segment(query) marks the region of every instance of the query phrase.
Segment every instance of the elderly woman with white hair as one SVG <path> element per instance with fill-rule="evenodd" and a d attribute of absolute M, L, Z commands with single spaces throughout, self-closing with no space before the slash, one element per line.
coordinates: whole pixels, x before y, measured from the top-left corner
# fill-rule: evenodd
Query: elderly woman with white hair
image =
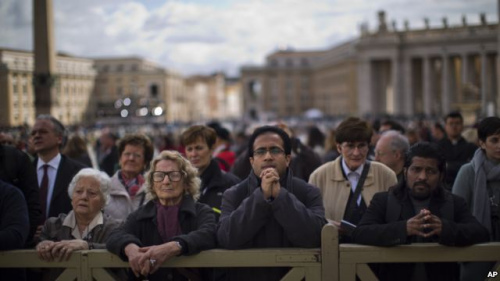
<path fill-rule="evenodd" d="M 141 275 L 147 280 L 197 280 L 201 277 L 200 272 L 183 269 L 160 268 L 161 264 L 174 256 L 195 254 L 203 250 L 214 248 L 216 244 L 215 232 L 216 226 L 214 213 L 209 206 L 198 202 L 200 185 L 200 180 L 197 176 L 197 169 L 193 167 L 191 163 L 176 151 L 162 151 L 152 162 L 146 178 L 146 186 L 153 199 L 129 215 L 125 223 L 111 234 L 107 242 L 107 249 L 129 263 L 131 270 L 129 274 L 129 280 L 134 280 Z"/>
<path fill-rule="evenodd" d="M 40 238 L 41 242 L 37 244 L 36 249 L 40 258 L 44 260 L 49 261 L 68 259 L 73 251 L 105 248 L 105 241 L 113 229 L 119 226 L 119 222 L 106 215 L 102 211 L 109 199 L 110 178 L 106 173 L 90 168 L 86 168 L 79 171 L 74 177 L 68 187 L 68 194 L 71 199 L 72 210 L 67 214 L 61 214 L 57 217 L 50 217 L 45 223 L 42 230 Z"/>

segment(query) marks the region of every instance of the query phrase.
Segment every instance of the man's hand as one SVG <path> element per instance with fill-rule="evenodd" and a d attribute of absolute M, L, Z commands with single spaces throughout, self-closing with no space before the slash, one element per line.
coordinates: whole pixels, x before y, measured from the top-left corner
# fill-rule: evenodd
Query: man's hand
<path fill-rule="evenodd" d="M 407 220 L 407 228 L 406 226 L 407 231 L 407 235 L 410 236 L 419 235 L 417 236 L 425 237 L 425 233 L 423 232 L 425 224 L 425 220 L 426 214 L 422 212 L 420 212 L 420 213 L 413 217 Z"/>
<path fill-rule="evenodd" d="M 278 195 L 280 190 L 279 175 L 276 169 L 274 168 L 267 168 L 262 171 L 260 175 L 261 181 L 261 186 L 264 196 L 266 200 L 270 198 L 271 197 L 276 198 Z"/>
<path fill-rule="evenodd" d="M 411 218 L 407 221 L 407 236 L 416 235 L 426 238 L 430 237 L 434 235 L 440 235 L 442 230 L 442 223 L 439 217 L 435 216 L 428 210 L 422 209 L 419 214 Z M 425 234 L 424 230 L 431 230 Z"/>
<path fill-rule="evenodd" d="M 440 218 L 434 215 L 431 215 L 429 219 L 427 220 L 427 224 L 425 225 L 425 229 L 430 229 L 431 231 L 427 233 L 426 233 L 424 237 L 430 237 L 434 235 L 440 236 L 442 231 L 442 222 Z"/>

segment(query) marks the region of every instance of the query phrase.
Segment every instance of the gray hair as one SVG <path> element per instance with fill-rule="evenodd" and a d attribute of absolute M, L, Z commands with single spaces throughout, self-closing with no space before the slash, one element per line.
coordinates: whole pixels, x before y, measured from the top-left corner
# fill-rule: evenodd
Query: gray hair
<path fill-rule="evenodd" d="M 410 147 L 409 142 L 406 136 L 405 136 L 398 131 L 394 130 L 389 130 L 384 132 L 379 140 L 383 138 L 385 139 L 386 138 L 390 139 L 390 149 L 394 151 L 398 151 L 402 152 L 403 157 Z"/>
<path fill-rule="evenodd" d="M 91 168 L 84 168 L 77 173 L 73 178 L 68 187 L 68 194 L 70 198 L 72 198 L 73 192 L 76 185 L 79 180 L 83 177 L 90 177 L 96 179 L 99 183 L 100 190 L 102 197 L 104 200 L 105 206 L 109 201 L 109 191 L 111 184 L 111 180 L 109 176 L 105 173 L 101 171 Z"/>

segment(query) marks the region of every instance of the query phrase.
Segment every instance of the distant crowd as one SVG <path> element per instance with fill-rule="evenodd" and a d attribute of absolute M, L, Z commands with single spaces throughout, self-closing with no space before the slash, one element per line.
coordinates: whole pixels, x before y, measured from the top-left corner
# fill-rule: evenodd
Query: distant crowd
<path fill-rule="evenodd" d="M 0 133 L 0 251 L 34 247 L 41 259 L 52 262 L 68 259 L 74 250 L 107 249 L 129 263 L 130 269 L 109 269 L 109 273 L 118 280 L 279 280 L 288 272 L 288 268 L 260 268 L 202 269 L 160 268 L 161 264 L 175 256 L 195 254 L 213 248 L 237 249 L 294 247 L 311 248 L 320 247 L 322 227 L 328 222 L 339 228 L 340 242 L 384 246 L 431 242 L 451 246 L 461 246 L 500 240 L 500 117 L 487 117 L 466 129 L 460 112 L 451 112 L 440 121 L 399 122 L 391 117 L 371 122 L 355 117 L 348 117 L 332 125 L 310 123 L 299 126 L 278 122 L 234 130 L 219 122 L 188 126 L 168 133 L 131 133 L 112 127 L 88 130 L 77 128 L 70 133 L 60 121 L 49 115 L 39 115 L 32 128 L 22 127 Z M 469 263 L 419 263 L 371 264 L 371 269 L 380 280 L 484 280 L 495 265 L 493 262 Z M 0 269 L 0 280 L 56 280 L 62 269 Z"/>

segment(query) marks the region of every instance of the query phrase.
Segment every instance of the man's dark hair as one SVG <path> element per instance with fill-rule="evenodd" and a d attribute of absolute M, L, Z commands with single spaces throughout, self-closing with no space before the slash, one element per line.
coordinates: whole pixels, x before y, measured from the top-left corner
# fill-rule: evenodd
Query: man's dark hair
<path fill-rule="evenodd" d="M 463 123 L 463 117 L 461 113 L 457 111 L 454 111 L 449 113 L 445 116 L 444 120 L 446 124 L 446 121 L 450 118 L 459 118 Z"/>
<path fill-rule="evenodd" d="M 430 158 L 437 160 L 439 172 L 443 175 L 445 172 L 446 165 L 446 161 L 443 155 L 436 144 L 427 142 L 419 142 L 411 146 L 406 155 L 406 159 L 404 167 L 407 168 L 411 165 L 414 157 Z"/>
<path fill-rule="evenodd" d="M 345 142 L 364 142 L 371 143 L 371 138 L 373 133 L 371 128 L 367 122 L 359 118 L 355 117 L 349 117 L 340 123 L 336 130 L 336 140 L 337 144 L 341 144 Z"/>
<path fill-rule="evenodd" d="M 404 166 L 406 170 L 412 163 L 414 157 L 418 157 L 436 159 L 438 163 L 438 168 L 440 172 L 441 177 L 444 181 L 445 175 L 446 162 L 444 157 L 439 150 L 437 145 L 433 143 L 425 142 L 419 142 L 410 147 L 406 154 L 405 162 Z M 394 186 L 390 188 L 398 199 L 403 199 L 407 191 L 407 184 L 406 173 L 403 181 L 398 183 Z M 434 191 L 434 196 L 440 197 L 444 196 L 444 188 L 439 188 Z"/>
<path fill-rule="evenodd" d="M 248 146 L 248 153 L 249 157 L 253 157 L 254 151 L 254 150 L 253 146 L 255 141 L 258 136 L 268 133 L 273 133 L 279 135 L 283 142 L 284 149 L 286 155 L 290 155 L 291 153 L 291 140 L 288 134 L 283 130 L 277 127 L 273 126 L 263 126 L 254 130 L 253 134 L 250 136 Z"/>
<path fill-rule="evenodd" d="M 389 126 L 390 128 L 390 130 L 394 130 L 398 131 L 402 134 L 405 134 L 406 131 L 404 127 L 398 122 L 394 120 L 390 119 L 385 121 L 380 125 L 385 126 Z"/>
<path fill-rule="evenodd" d="M 488 136 L 495 135 L 500 133 L 500 118 L 498 117 L 487 117 L 480 122 L 477 129 L 478 131 L 478 136 L 479 140 L 485 142 Z"/>
<path fill-rule="evenodd" d="M 67 141 L 67 132 L 64 126 L 59 120 L 52 116 L 47 114 L 43 114 L 38 116 L 37 116 L 36 120 L 46 120 L 50 121 L 53 125 L 55 133 L 59 136 L 60 136 L 62 140 L 60 146 L 59 144 L 59 149 L 62 149 L 65 145 Z"/>

